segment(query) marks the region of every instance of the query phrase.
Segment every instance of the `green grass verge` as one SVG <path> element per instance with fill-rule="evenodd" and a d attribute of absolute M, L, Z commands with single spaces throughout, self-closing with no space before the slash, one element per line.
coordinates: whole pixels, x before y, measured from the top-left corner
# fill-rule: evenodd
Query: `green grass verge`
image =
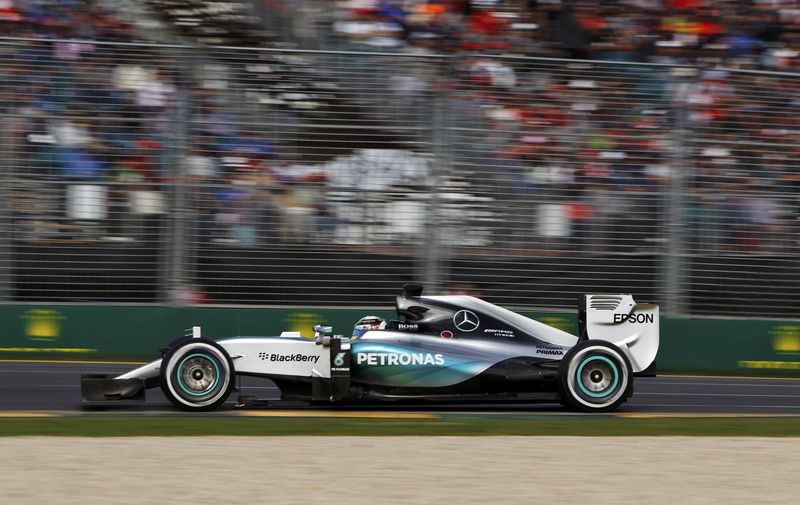
<path fill-rule="evenodd" d="M 733 436 L 800 437 L 800 418 L 733 418 L 689 419 L 622 419 L 610 417 L 527 419 L 512 418 L 502 419 L 446 416 L 437 419 L 364 419 L 310 418 L 257 418 L 168 416 L 148 417 L 75 416 L 60 418 L 14 418 L 0 419 L 0 436 L 81 436 L 96 437 L 119 436 L 197 436 L 204 435 L 271 436 L 298 435 L 352 436 L 453 435 L 596 436 Z"/>

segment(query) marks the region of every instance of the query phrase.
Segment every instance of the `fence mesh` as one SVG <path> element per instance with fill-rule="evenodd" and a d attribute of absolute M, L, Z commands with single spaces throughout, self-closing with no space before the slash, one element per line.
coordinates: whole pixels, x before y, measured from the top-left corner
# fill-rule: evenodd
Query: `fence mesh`
<path fill-rule="evenodd" d="M 572 308 L 579 293 L 618 291 L 659 302 L 672 313 L 793 317 L 800 295 L 797 192 L 800 82 L 795 75 L 723 69 L 530 58 L 307 51 L 0 39 L 1 139 L 0 296 L 7 301 L 368 305 L 385 304 L 403 282 L 420 281 L 435 293 L 471 293 L 508 306 Z"/>

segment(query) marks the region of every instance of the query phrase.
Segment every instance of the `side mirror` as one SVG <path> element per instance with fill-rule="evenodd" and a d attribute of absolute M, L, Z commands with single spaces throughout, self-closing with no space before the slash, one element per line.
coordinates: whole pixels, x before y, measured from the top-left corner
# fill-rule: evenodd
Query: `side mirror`
<path fill-rule="evenodd" d="M 315 325 L 313 328 L 315 332 L 315 337 L 324 336 L 332 336 L 333 332 L 333 330 L 332 326 Z"/>

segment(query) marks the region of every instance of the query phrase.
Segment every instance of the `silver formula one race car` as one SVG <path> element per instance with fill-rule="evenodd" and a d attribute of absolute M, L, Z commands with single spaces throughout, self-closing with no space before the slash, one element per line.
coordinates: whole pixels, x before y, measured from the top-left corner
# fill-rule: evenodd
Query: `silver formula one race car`
<path fill-rule="evenodd" d="M 193 336 L 176 340 L 162 350 L 162 358 L 115 378 L 92 375 L 82 376 L 82 391 L 85 401 L 144 399 L 145 388 L 160 386 L 167 398 L 178 408 L 190 411 L 207 411 L 220 407 L 234 390 L 237 376 L 257 376 L 271 379 L 280 390 L 282 400 L 300 400 L 316 403 L 378 401 L 478 402 L 483 401 L 559 402 L 571 409 L 587 412 L 604 412 L 616 409 L 632 395 L 634 375 L 654 375 L 659 339 L 659 306 L 635 303 L 631 295 L 617 294 L 582 295 L 579 310 L 579 332 L 577 336 L 471 296 L 423 296 L 420 285 L 406 285 L 395 303 L 400 320 L 385 321 L 374 318 L 361 320 L 353 337 L 335 336 L 329 327 L 318 326 L 313 341 L 291 332 L 272 337 L 239 337 L 215 341 L 200 337 L 200 328 L 194 327 Z"/>

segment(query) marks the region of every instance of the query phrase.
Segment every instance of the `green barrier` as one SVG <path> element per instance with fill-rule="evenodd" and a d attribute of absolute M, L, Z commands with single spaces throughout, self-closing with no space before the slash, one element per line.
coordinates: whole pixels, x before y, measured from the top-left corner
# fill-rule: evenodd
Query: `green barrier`
<path fill-rule="evenodd" d="M 141 306 L 27 306 L 8 305 L 0 307 L 0 318 L 4 323 L 0 329 L 0 354 L 3 358 L 76 359 L 122 359 L 129 360 L 150 359 L 158 355 L 159 348 L 176 339 L 191 333 L 191 326 L 201 326 L 203 336 L 215 339 L 237 336 L 254 336 L 277 335 L 284 331 L 300 331 L 304 337 L 312 337 L 314 324 L 332 325 L 337 333 L 351 334 L 354 323 L 361 317 L 367 314 L 390 318 L 395 316 L 393 311 L 383 310 L 292 308 L 165 307 Z"/>
<path fill-rule="evenodd" d="M 721 373 L 732 373 L 754 375 L 800 375 L 800 322 L 777 320 L 696 318 L 681 318 L 661 317 L 661 343 L 658 356 L 658 369 L 678 372 Z"/>
<path fill-rule="evenodd" d="M 282 331 L 300 331 L 304 337 L 312 337 L 314 324 L 332 325 L 336 333 L 349 335 L 355 322 L 366 314 L 389 318 L 397 317 L 392 309 L 357 309 L 206 307 L 39 305 L 0 305 L 0 359 L 147 360 L 156 357 L 160 347 L 186 334 L 192 326 L 201 326 L 203 335 L 214 339 L 236 336 L 278 335 Z M 800 321 L 661 317 L 661 343 L 658 359 L 659 371 L 704 373 L 800 375 Z M 557 312 L 522 312 L 527 316 L 571 333 L 577 333 L 576 314 Z"/>

